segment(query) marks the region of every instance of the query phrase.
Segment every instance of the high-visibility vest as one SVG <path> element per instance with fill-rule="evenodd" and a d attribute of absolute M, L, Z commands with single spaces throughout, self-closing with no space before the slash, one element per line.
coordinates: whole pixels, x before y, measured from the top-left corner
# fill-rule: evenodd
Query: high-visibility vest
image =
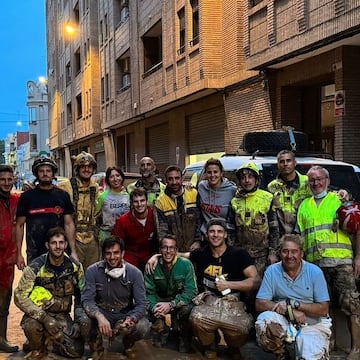
<path fill-rule="evenodd" d="M 336 212 L 341 204 L 341 202 L 336 193 L 329 192 L 321 201 L 317 207 L 314 197 L 305 199 L 301 204 L 298 211 L 298 225 L 304 240 L 304 251 L 307 261 L 311 262 L 315 262 L 323 258 L 345 259 L 353 257 L 351 238 L 344 232 L 336 226 Z"/>

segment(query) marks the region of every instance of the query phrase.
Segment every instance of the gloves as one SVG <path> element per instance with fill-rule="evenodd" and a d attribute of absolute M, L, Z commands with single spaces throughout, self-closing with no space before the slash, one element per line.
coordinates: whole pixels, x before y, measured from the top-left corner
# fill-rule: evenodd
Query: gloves
<path fill-rule="evenodd" d="M 47 332 L 55 339 L 60 339 L 63 335 L 63 329 L 60 323 L 53 317 L 46 314 L 42 321 L 43 324 Z"/>
<path fill-rule="evenodd" d="M 210 293 L 212 292 L 206 291 L 202 293 L 201 293 L 194 298 L 192 300 L 195 305 L 199 305 L 204 304 L 205 300 L 206 297 L 212 294 Z"/>

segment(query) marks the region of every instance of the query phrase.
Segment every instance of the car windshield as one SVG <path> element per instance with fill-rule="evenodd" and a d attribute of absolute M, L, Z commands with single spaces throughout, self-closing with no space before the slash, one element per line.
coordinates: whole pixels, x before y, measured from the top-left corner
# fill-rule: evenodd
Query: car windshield
<path fill-rule="evenodd" d="M 330 189 L 335 190 L 344 189 L 351 193 L 351 194 L 356 201 L 360 201 L 360 179 L 358 174 L 354 172 L 353 166 L 339 165 L 331 165 L 325 164 L 321 166 L 326 168 L 329 172 L 330 176 Z M 277 176 L 277 168 L 276 164 L 263 164 L 262 178 L 262 182 L 261 187 L 266 187 L 264 186 Z M 306 174 L 309 169 L 315 164 L 298 164 L 296 168 L 301 174 Z"/>

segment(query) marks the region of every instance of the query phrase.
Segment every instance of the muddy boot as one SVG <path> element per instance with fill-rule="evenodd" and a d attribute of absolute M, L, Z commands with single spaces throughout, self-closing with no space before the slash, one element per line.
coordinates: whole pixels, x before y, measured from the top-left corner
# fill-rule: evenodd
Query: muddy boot
<path fill-rule="evenodd" d="M 360 317 L 356 315 L 352 315 L 349 320 L 350 320 L 351 343 L 351 350 L 348 356 L 347 355 L 347 360 L 360 360 Z"/>
<path fill-rule="evenodd" d="M 0 351 L 2 351 L 6 353 L 13 353 L 18 351 L 19 350 L 18 346 L 11 344 L 7 341 L 6 335 L 7 331 L 7 316 L 0 316 Z"/>

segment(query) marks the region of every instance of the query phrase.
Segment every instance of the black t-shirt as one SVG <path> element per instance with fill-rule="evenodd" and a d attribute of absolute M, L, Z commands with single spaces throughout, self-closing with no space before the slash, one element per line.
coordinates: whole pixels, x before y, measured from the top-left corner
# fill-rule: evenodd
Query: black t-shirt
<path fill-rule="evenodd" d="M 226 251 L 221 256 L 217 258 L 212 255 L 210 247 L 207 244 L 205 247 L 194 250 L 190 252 L 190 259 L 193 263 L 195 267 L 199 291 L 210 290 L 220 294 L 216 289 L 214 283 L 216 276 L 223 275 L 227 281 L 241 281 L 245 279 L 243 272 L 246 268 L 254 264 L 254 263 L 247 251 L 242 249 L 236 248 L 228 245 Z"/>
<path fill-rule="evenodd" d="M 58 226 L 64 228 L 64 215 L 73 215 L 74 209 L 68 193 L 58 188 L 54 187 L 49 190 L 40 189 L 38 186 L 21 194 L 17 209 L 17 217 L 26 217 L 26 228 L 27 260 L 29 262 L 46 252 L 45 242 L 47 233 L 50 228 Z"/>

